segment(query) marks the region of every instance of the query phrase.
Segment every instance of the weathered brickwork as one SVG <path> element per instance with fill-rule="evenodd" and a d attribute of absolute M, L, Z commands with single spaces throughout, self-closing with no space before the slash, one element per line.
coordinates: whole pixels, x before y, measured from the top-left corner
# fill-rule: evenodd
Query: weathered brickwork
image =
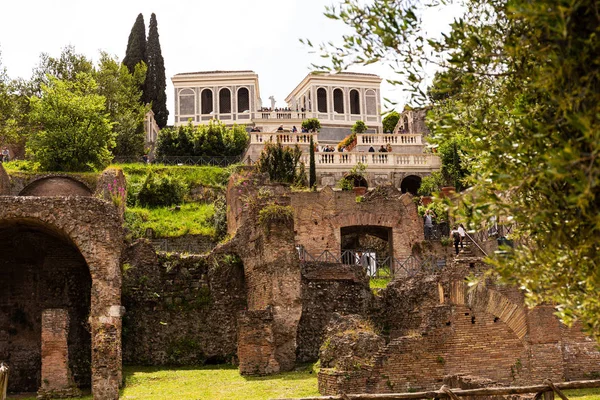
<path fill-rule="evenodd" d="M 237 314 L 247 308 L 243 266 L 240 259 L 232 255 L 223 254 L 219 257 L 203 256 L 188 256 L 157 254 L 149 242 L 140 240 L 127 249 L 124 256 L 123 303 L 127 311 L 124 317 L 123 357 L 125 363 L 148 365 L 197 365 L 205 363 L 230 362 L 237 356 Z"/>
<path fill-rule="evenodd" d="M 212 251 L 216 246 L 215 240 L 211 237 L 203 235 L 184 235 L 179 237 L 175 237 L 151 239 L 152 244 L 157 251 L 184 253 L 197 254 L 203 254 Z"/>
<path fill-rule="evenodd" d="M 21 324 L 31 335 L 20 335 L 18 340 L 26 340 L 24 347 L 15 348 L 16 344 L 12 342 L 8 358 L 18 357 L 35 346 L 38 356 L 24 357 L 31 372 L 31 379 L 38 383 L 40 367 L 39 350 L 41 310 L 31 308 L 32 302 L 47 308 L 62 308 L 64 304 L 50 305 L 43 302 L 57 301 L 81 305 L 89 300 L 89 313 L 84 314 L 83 318 L 71 315 L 70 334 L 74 334 L 73 323 L 85 329 L 85 322 L 90 324 L 92 353 L 91 360 L 92 390 L 96 399 L 118 399 L 118 388 L 121 381 L 121 328 L 120 321 L 122 310 L 120 305 L 121 289 L 121 277 L 120 260 L 123 243 L 122 221 L 115 206 L 104 201 L 89 197 L 24 197 L 0 196 L 0 234 L 15 240 L 24 240 L 30 232 L 58 239 L 61 244 L 66 243 L 78 251 L 81 265 L 86 266 L 90 284 L 89 295 L 83 300 L 79 297 L 71 299 L 60 294 L 72 290 L 80 294 L 81 290 L 78 286 L 60 285 L 60 279 L 65 280 L 65 274 L 51 272 L 52 265 L 63 265 L 59 259 L 51 261 L 53 251 L 57 250 L 56 257 L 60 258 L 69 253 L 51 245 L 43 246 L 28 246 L 20 251 L 14 247 L 2 252 L 4 259 L 17 259 L 17 265 L 29 265 L 33 267 L 11 270 L 13 275 L 1 280 L 12 283 L 6 302 L 18 301 L 25 308 L 30 307 L 31 311 L 10 317 L 10 312 L 3 312 L 1 316 L 8 328 L 0 328 L 0 344 L 13 331 L 9 324 Z M 33 290 L 26 291 L 28 284 L 35 285 L 38 280 L 32 279 L 27 283 L 26 274 L 32 274 L 32 278 L 39 273 L 49 274 L 45 284 L 33 286 Z M 11 374 L 25 374 L 20 367 L 11 370 Z M 72 371 L 77 382 L 77 369 L 72 365 Z M 78 352 L 69 350 L 69 358 Z M 77 333 L 77 337 L 86 338 L 85 334 Z M 11 313 L 19 308 L 9 306 Z M 2 268 L 3 273 L 11 268 Z M 24 385 L 34 385 L 32 381 Z M 66 263 L 64 269 L 71 264 Z"/>
<path fill-rule="evenodd" d="M 319 354 L 319 349 L 325 339 L 326 328 L 335 313 L 346 314 L 356 314 L 364 316 L 368 315 L 373 296 L 369 288 L 369 282 L 363 269 L 359 266 L 353 267 L 339 264 L 323 263 L 306 263 L 303 269 L 302 278 L 302 316 L 298 327 L 297 350 L 297 358 L 299 362 L 317 361 Z"/>
<path fill-rule="evenodd" d="M 410 194 L 401 194 L 399 190 L 392 187 L 380 187 L 364 196 L 364 201 L 356 202 L 356 196 L 353 192 L 333 191 L 329 186 L 319 192 L 308 192 L 292 193 L 291 198 L 291 204 L 294 210 L 296 244 L 304 246 L 310 254 L 317 256 L 326 250 L 339 254 L 341 246 L 341 228 L 353 226 L 375 226 L 391 228 L 392 232 L 392 240 L 393 256 L 399 259 L 404 259 L 412 253 L 412 247 L 423 240 L 423 223 L 417 212 L 417 208 Z"/>
<path fill-rule="evenodd" d="M 382 334 L 388 336 L 390 343 L 373 351 L 374 362 L 342 368 L 337 361 L 333 362 L 334 368 L 322 368 L 319 375 L 319 389 L 322 394 L 349 393 L 381 393 L 440 388 L 444 376 L 465 374 L 485 378 L 504 385 L 539 383 L 546 378 L 557 381 L 595 376 L 600 369 L 600 353 L 594 343 L 581 332 L 580 327 L 566 328 L 559 323 L 552 306 L 542 306 L 529 310 L 524 305 L 522 292 L 513 287 L 495 285 L 491 280 L 470 289 L 464 279 L 468 274 L 481 272 L 483 267 L 478 263 L 464 262 L 460 260 L 438 275 L 420 276 L 392 283 L 375 300 L 372 315 Z M 324 348 L 333 337 L 329 335 L 321 349 L 321 363 L 324 364 Z M 335 352 L 343 356 L 347 349 L 341 348 Z"/>
<path fill-rule="evenodd" d="M 69 315 L 68 310 L 62 309 L 47 309 L 42 312 L 41 325 L 41 386 L 38 392 L 38 398 L 74 397 L 81 395 L 81 391 L 76 387 L 69 366 L 68 342 L 69 330 Z"/>

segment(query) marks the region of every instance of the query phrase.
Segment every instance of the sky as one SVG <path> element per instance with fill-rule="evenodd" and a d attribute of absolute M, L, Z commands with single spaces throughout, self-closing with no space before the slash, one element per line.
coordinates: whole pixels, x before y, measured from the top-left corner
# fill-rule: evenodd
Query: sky
<path fill-rule="evenodd" d="M 342 35 L 352 32 L 342 22 L 330 20 L 324 16 L 325 6 L 336 3 L 340 0 L 143 0 L 108 0 L 100 1 L 78 0 L 0 0 L 2 11 L 0 15 L 0 50 L 3 64 L 11 78 L 30 78 L 42 52 L 57 57 L 65 46 L 72 44 L 77 52 L 97 61 L 101 50 L 123 59 L 129 34 L 138 14 L 143 13 L 147 29 L 151 13 L 156 14 L 167 79 L 167 106 L 170 112 L 169 123 L 173 123 L 173 88 L 170 78 L 177 73 L 213 70 L 252 70 L 258 73 L 261 96 L 264 102 L 271 94 L 276 98 L 278 107 L 285 106 L 284 99 L 310 71 L 311 63 L 322 63 L 322 59 L 307 46 L 299 42 L 299 38 L 309 38 L 313 44 L 328 41 L 341 42 Z M 426 30 L 436 35 L 449 30 L 449 24 L 461 12 L 456 7 L 440 12 L 425 13 Z M 367 67 L 354 66 L 349 71 L 375 73 L 385 79 L 394 77 L 388 66 L 375 64 Z M 398 103 L 398 109 L 405 103 L 406 95 L 384 81 L 381 95 Z"/>

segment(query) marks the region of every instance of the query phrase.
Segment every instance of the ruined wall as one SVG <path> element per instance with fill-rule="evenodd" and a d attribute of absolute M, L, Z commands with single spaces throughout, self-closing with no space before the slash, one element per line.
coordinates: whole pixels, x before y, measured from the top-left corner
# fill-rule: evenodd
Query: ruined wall
<path fill-rule="evenodd" d="M 423 228 L 422 219 L 418 216 L 416 204 L 412 200 L 412 196 L 407 194 L 403 195 L 397 189 L 390 187 L 379 187 L 375 190 L 367 193 L 362 202 L 356 202 L 356 196 L 353 192 L 333 191 L 329 186 L 318 192 L 303 192 L 291 194 L 291 204 L 294 209 L 294 220 L 296 243 L 303 246 L 310 254 L 317 256 L 326 250 L 339 255 L 341 242 L 341 227 L 360 225 L 380 226 L 392 228 L 394 257 L 402 259 L 410 255 L 414 244 L 423 240 Z"/>
<path fill-rule="evenodd" d="M 319 388 L 322 394 L 349 393 L 383 393 L 440 388 L 444 376 L 465 374 L 490 379 L 500 384 L 511 385 L 539 383 L 545 379 L 556 381 L 588 378 L 600 372 L 600 353 L 595 343 L 581 332 L 580 327 L 565 328 L 554 315 L 554 308 L 548 304 L 530 310 L 525 307 L 523 293 L 514 287 L 498 285 L 489 279 L 470 289 L 464 280 L 469 274 L 481 275 L 486 267 L 468 257 L 459 257 L 456 262 L 441 273 L 417 276 L 390 284 L 375 300 L 371 316 L 381 334 L 391 341 L 373 352 L 375 356 L 372 362 L 348 368 L 342 368 L 328 360 L 333 367 L 320 369 Z M 343 355 L 346 350 L 343 346 L 336 352 Z"/>
<path fill-rule="evenodd" d="M 205 363 L 231 362 L 237 352 L 237 314 L 247 307 L 243 267 L 240 259 L 230 255 L 216 257 L 187 256 L 156 254 L 150 243 L 140 240 L 127 249 L 124 258 L 123 303 L 127 310 L 124 318 L 123 357 L 126 363 L 149 365 L 197 365 Z"/>
<path fill-rule="evenodd" d="M 306 263 L 303 268 L 302 279 L 302 316 L 298 327 L 297 348 L 297 358 L 299 362 L 312 362 L 318 359 L 319 349 L 325 339 L 326 329 L 331 319 L 336 313 L 345 314 L 355 314 L 367 316 L 373 296 L 369 288 L 369 281 L 362 267 L 338 264 L 316 263 Z"/>
<path fill-rule="evenodd" d="M 238 334 L 238 354 L 240 361 L 240 373 L 245 374 L 268 374 L 274 372 L 290 370 L 296 365 L 296 340 L 298 325 L 302 313 L 301 296 L 301 271 L 297 252 L 295 248 L 293 221 L 289 207 L 289 189 L 284 186 L 271 184 L 265 175 L 252 174 L 247 171 L 232 175 L 227 189 L 228 214 L 228 232 L 234 236 L 231 241 L 217 248 L 215 252 L 224 252 L 237 254 L 243 261 L 248 303 L 248 311 L 268 311 L 272 317 L 263 322 L 270 327 L 263 332 L 268 335 L 272 334 L 273 354 L 265 355 L 257 350 L 261 347 L 254 338 L 248 343 L 244 342 L 254 337 L 254 328 L 248 324 L 240 323 Z M 274 210 L 269 206 L 280 206 Z"/>
<path fill-rule="evenodd" d="M 212 237 L 203 235 L 184 235 L 179 237 L 172 237 L 151 239 L 151 243 L 157 251 L 172 252 L 196 254 L 202 254 L 210 252 L 216 247 L 216 243 Z"/>

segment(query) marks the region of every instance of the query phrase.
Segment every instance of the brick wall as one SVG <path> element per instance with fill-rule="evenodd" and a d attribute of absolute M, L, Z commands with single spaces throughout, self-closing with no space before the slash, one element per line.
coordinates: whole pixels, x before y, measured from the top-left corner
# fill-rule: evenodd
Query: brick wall
<path fill-rule="evenodd" d="M 15 228 L 0 231 L 0 282 L 4 282 L 0 293 L 0 359 L 10 364 L 9 391 L 36 391 L 41 385 L 41 376 L 42 358 L 40 337 L 42 337 L 42 313 L 44 309 L 63 308 L 70 318 L 68 329 L 68 364 L 77 385 L 90 387 L 90 335 L 86 328 L 87 318 L 90 311 L 90 300 L 91 280 L 88 268 L 82 257 L 74 247 L 60 239 L 48 234 L 26 228 Z M 67 320 L 58 322 L 65 324 Z"/>
<path fill-rule="evenodd" d="M 297 348 L 297 358 L 299 362 L 317 361 L 319 354 L 319 349 L 325 338 L 326 328 L 334 313 L 367 315 L 372 297 L 368 280 L 360 266 L 354 267 L 345 265 L 325 263 L 306 263 L 303 269 L 302 278 L 302 316 L 298 327 Z"/>
<path fill-rule="evenodd" d="M 201 256 L 157 255 L 149 242 L 138 241 L 127 250 L 124 260 L 127 269 L 124 274 L 123 303 L 127 310 L 124 319 L 124 334 L 123 351 L 124 361 L 128 363 L 151 365 L 196 365 L 208 362 L 231 362 L 237 351 L 237 333 L 236 318 L 239 311 L 246 309 L 246 293 L 243 267 L 239 258 L 231 255 L 216 257 Z"/>
<path fill-rule="evenodd" d="M 197 254 L 201 254 L 208 253 L 216 247 L 216 244 L 211 237 L 202 235 L 184 235 L 180 237 L 160 238 L 151 240 L 152 244 L 157 251 Z"/>
<path fill-rule="evenodd" d="M 364 201 L 356 203 L 356 195 L 352 192 L 333 191 L 329 186 L 318 192 L 300 192 L 291 194 L 291 204 L 294 209 L 296 243 L 304 246 L 309 253 L 316 256 L 326 249 L 339 254 L 341 243 L 341 228 L 355 225 L 379 226 L 392 228 L 392 241 L 394 257 L 403 259 L 411 254 L 413 245 L 423 240 L 423 225 L 422 218 L 418 216 L 417 208 L 413 201 L 411 195 L 402 195 L 397 189 L 390 187 L 380 187 L 364 196 Z"/>

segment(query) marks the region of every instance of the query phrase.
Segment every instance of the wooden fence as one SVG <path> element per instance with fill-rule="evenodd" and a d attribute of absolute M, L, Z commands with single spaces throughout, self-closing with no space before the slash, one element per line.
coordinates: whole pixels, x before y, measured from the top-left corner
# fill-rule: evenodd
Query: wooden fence
<path fill-rule="evenodd" d="M 276 399 L 279 400 L 385 400 L 428 399 L 444 399 L 459 400 L 460 397 L 491 396 L 500 396 L 536 393 L 534 400 L 538 400 L 543 397 L 546 400 L 553 400 L 556 393 L 562 400 L 569 400 L 562 391 L 569 389 L 600 388 L 600 380 L 573 381 L 553 384 L 550 380 L 545 380 L 543 385 L 515 387 L 480 388 L 476 389 L 452 389 L 445 385 L 436 391 L 432 391 L 408 393 L 374 394 L 343 394 L 330 396 L 308 397 L 297 399 Z"/>

